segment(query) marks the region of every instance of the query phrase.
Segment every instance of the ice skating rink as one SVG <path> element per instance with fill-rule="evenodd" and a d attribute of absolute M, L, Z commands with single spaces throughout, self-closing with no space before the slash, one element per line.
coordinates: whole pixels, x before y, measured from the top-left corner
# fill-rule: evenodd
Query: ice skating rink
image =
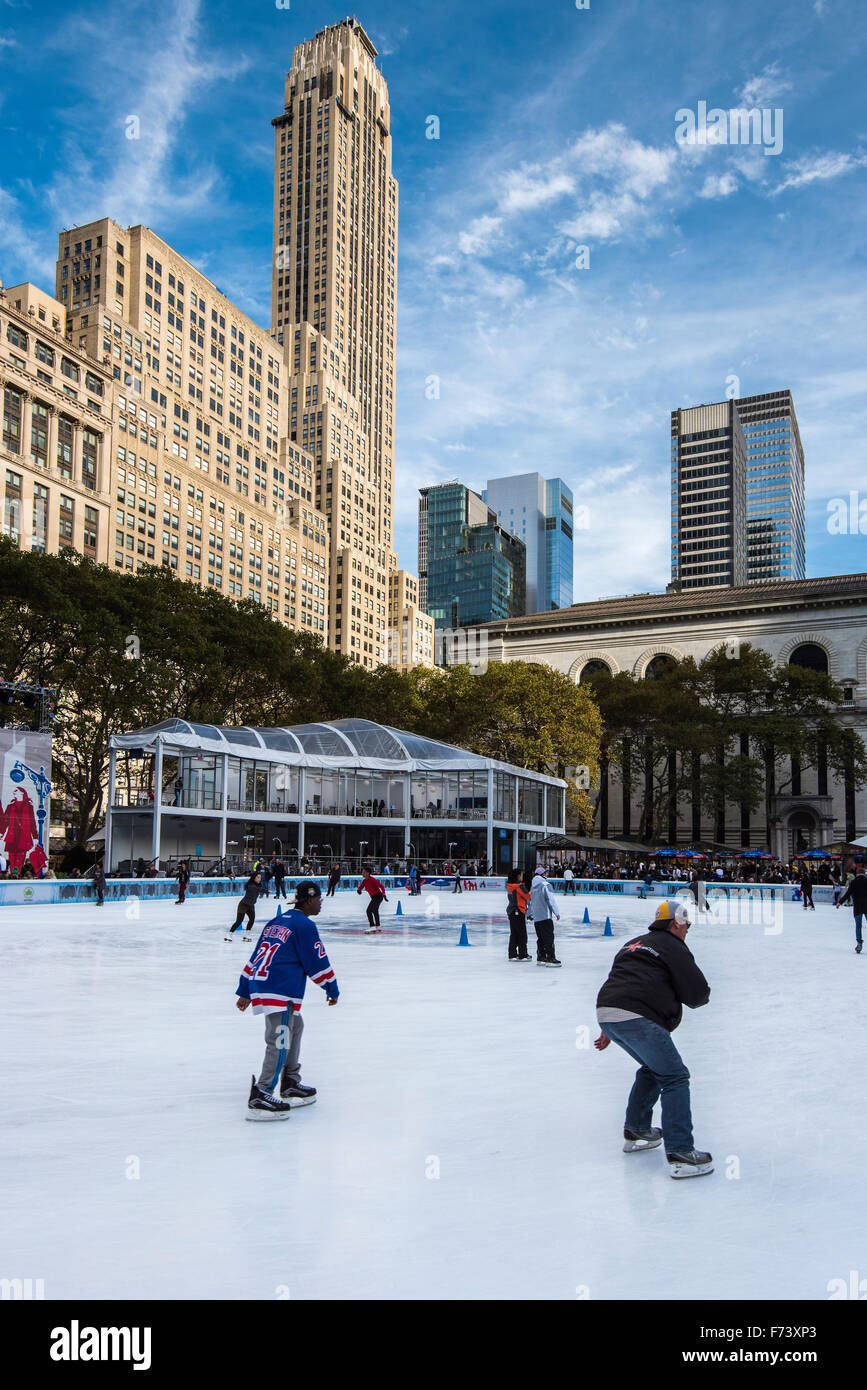
<path fill-rule="evenodd" d="M 561 971 L 507 963 L 503 893 L 436 894 L 411 900 L 403 891 L 382 907 L 383 936 L 365 937 L 363 905 L 354 892 L 327 899 L 318 921 L 343 993 L 336 1009 L 309 983 L 304 1007 L 303 1080 L 319 1089 L 319 1100 L 282 1123 L 245 1123 L 249 1079 L 263 1059 L 263 1020 L 234 1009 L 236 979 L 253 946 L 223 939 L 235 899 L 139 905 L 76 906 L 4 908 L 0 917 L 5 1075 L 2 1134 L 2 1277 L 44 1279 L 45 1298 L 204 1299 L 493 1299 L 827 1298 L 829 1282 L 866 1267 L 861 1063 L 867 1043 L 867 955 L 855 956 L 851 911 L 786 904 L 780 921 L 698 922 L 688 943 L 713 987 L 709 1006 L 687 1014 L 675 1038 L 691 1071 L 696 1143 L 714 1153 L 715 1174 L 681 1183 L 670 1180 L 662 1151 L 622 1154 L 622 1113 L 635 1064 L 616 1047 L 596 1053 L 595 997 L 618 945 L 650 922 L 654 904 L 605 895 L 564 899 L 556 940 Z M 456 947 L 462 921 L 468 923 L 471 949 Z M 260 904 L 259 925 L 273 914 L 273 900 Z M 609 913 L 615 938 L 600 934 Z"/>

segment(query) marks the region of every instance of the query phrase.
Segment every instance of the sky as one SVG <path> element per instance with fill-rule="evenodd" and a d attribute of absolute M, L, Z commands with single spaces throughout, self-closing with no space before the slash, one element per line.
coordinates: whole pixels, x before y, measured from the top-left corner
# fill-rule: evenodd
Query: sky
<path fill-rule="evenodd" d="M 663 589 L 670 578 L 670 412 L 673 408 L 788 387 L 793 393 L 806 459 L 808 576 L 865 571 L 867 478 L 865 466 L 867 125 L 863 104 L 867 9 L 862 0 L 583 1 L 445 0 L 432 6 L 370 0 L 355 13 L 376 44 L 391 97 L 394 173 L 400 189 L 397 341 L 396 544 L 402 566 L 417 572 L 417 487 L 457 478 L 479 491 L 489 478 L 534 470 L 566 480 L 588 523 L 575 533 L 574 601 Z M 129 0 L 125 3 L 0 0 L 0 280 L 53 289 L 57 231 L 102 216 L 151 226 L 262 326 L 270 322 L 273 130 L 294 45 L 348 12 L 317 1 Z M 699 117 L 700 103 L 708 110 L 753 107 L 769 113 L 760 143 L 735 143 L 733 129 L 689 130 L 684 111 Z M 130 115 L 139 117 L 140 139 L 125 138 Z"/>

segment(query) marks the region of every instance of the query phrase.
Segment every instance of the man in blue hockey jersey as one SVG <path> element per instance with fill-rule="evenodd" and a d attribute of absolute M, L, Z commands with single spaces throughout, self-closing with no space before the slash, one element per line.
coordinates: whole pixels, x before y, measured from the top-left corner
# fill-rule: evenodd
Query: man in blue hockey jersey
<path fill-rule="evenodd" d="M 339 992 L 335 976 L 313 920 L 322 908 L 321 888 L 314 881 L 302 881 L 297 886 L 293 910 L 266 923 L 249 963 L 243 969 L 237 990 L 237 1008 L 243 1011 L 252 1005 L 253 1012 L 265 1015 L 265 1057 L 258 1083 L 253 1076 L 246 1119 L 257 1121 L 288 1119 L 291 1107 L 315 1102 L 316 1090 L 300 1083 L 300 1047 L 303 1024 L 300 1012 L 307 978 L 324 989 L 330 1006 L 337 1003 Z"/>

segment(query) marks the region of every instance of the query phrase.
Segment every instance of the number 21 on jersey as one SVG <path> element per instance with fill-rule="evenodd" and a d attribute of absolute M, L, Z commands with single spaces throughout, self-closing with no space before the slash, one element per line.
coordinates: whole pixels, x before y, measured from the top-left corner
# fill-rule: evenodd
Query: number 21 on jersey
<path fill-rule="evenodd" d="M 279 948 L 280 942 L 275 943 L 261 943 L 250 963 L 253 979 L 262 980 L 267 978 L 270 965 L 276 952 Z"/>

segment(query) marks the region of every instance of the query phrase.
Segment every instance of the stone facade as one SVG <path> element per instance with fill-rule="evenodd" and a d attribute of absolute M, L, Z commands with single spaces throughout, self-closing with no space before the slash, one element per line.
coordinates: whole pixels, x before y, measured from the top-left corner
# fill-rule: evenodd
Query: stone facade
<path fill-rule="evenodd" d="M 768 652 L 780 666 L 788 663 L 797 648 L 810 643 L 826 654 L 829 674 L 844 688 L 838 718 L 867 740 L 867 573 L 844 576 L 731 587 L 687 593 L 650 594 L 579 604 L 559 612 L 514 619 L 488 625 L 488 660 L 524 660 L 546 664 L 578 681 L 590 661 L 604 662 L 612 672 L 626 671 L 641 679 L 656 656 L 666 655 L 678 661 L 690 656 L 698 661 L 722 644 L 749 643 Z M 804 770 L 800 792 L 777 797 L 773 806 L 771 851 L 780 855 L 867 833 L 867 788 L 846 787 L 829 771 L 825 788 L 816 770 Z M 613 771 L 601 790 L 597 831 L 605 837 L 637 832 L 638 820 L 637 800 L 625 808 L 622 787 Z M 726 817 L 726 843 L 734 847 L 764 848 L 767 839 L 763 806 L 753 814 L 748 828 L 741 826 L 740 807 L 731 806 Z M 685 843 L 692 837 L 691 808 L 684 807 L 678 825 L 678 841 Z M 701 838 L 713 839 L 713 827 L 704 819 Z"/>

